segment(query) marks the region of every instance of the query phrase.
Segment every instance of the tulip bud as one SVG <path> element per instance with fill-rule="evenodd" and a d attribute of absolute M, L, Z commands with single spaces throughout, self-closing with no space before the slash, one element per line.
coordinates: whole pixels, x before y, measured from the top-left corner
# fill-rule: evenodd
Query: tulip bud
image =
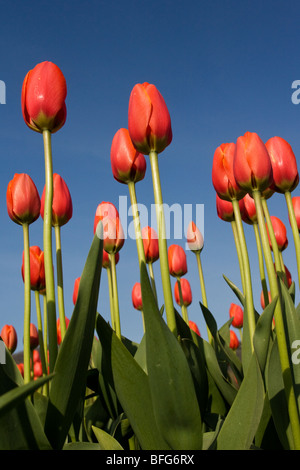
<path fill-rule="evenodd" d="M 31 246 L 29 252 L 30 250 L 30 282 L 32 290 L 43 291 L 45 288 L 46 283 L 45 280 L 44 254 L 44 252 L 37 246 Z M 23 251 L 22 265 L 21 270 L 23 280 L 24 282 L 24 253 Z"/>
<path fill-rule="evenodd" d="M 202 250 L 204 245 L 204 241 L 203 236 L 199 229 L 192 220 L 187 229 L 187 241 L 189 249 L 194 252 L 199 252 L 199 254 Z"/>
<path fill-rule="evenodd" d="M 17 334 L 15 328 L 11 325 L 5 325 L 2 329 L 0 335 L 5 344 L 7 348 L 11 354 L 16 350 L 17 346 Z"/>
<path fill-rule="evenodd" d="M 135 309 L 142 311 L 143 306 L 142 301 L 142 299 L 141 286 L 139 282 L 136 282 L 133 287 L 132 292 L 132 303 Z"/>
<path fill-rule="evenodd" d="M 186 274 L 187 272 L 187 267 L 186 254 L 183 248 L 176 244 L 174 244 L 169 247 L 168 252 L 168 257 L 169 271 L 172 276 L 176 277 L 180 277 Z"/>
<path fill-rule="evenodd" d="M 34 363 L 33 368 L 33 374 L 35 379 L 42 376 L 43 374 L 42 365 L 41 361 L 38 361 Z"/>
<path fill-rule="evenodd" d="M 156 261 L 159 257 L 159 251 L 158 236 L 155 230 L 148 226 L 143 228 L 141 232 L 142 236 L 145 256 L 146 263 L 152 263 Z"/>
<path fill-rule="evenodd" d="M 243 221 L 249 224 L 258 223 L 256 209 L 254 199 L 247 193 L 244 197 L 243 199 L 244 207 L 243 213 L 241 214 L 242 218 Z"/>
<path fill-rule="evenodd" d="M 190 320 L 189 321 L 189 326 L 191 330 L 192 330 L 201 337 L 201 335 L 198 327 L 196 323 Z"/>
<path fill-rule="evenodd" d="M 53 191 L 52 214 L 52 226 L 62 226 L 66 224 L 71 218 L 73 213 L 73 209 L 71 196 L 68 188 L 65 182 L 61 176 L 55 173 L 53 175 Z M 41 203 L 41 215 L 43 219 L 44 217 L 45 187 L 42 194 Z"/>
<path fill-rule="evenodd" d="M 233 330 L 230 330 L 230 341 L 229 346 L 231 349 L 236 350 L 239 346 L 239 342 L 238 338 L 236 334 Z"/>
<path fill-rule="evenodd" d="M 106 218 L 106 220 L 103 226 L 103 249 L 110 254 L 116 253 L 123 247 L 125 239 L 123 230 L 121 222 L 119 218 L 114 219 L 110 218 Z"/>
<path fill-rule="evenodd" d="M 275 136 L 269 139 L 265 144 L 269 154 L 271 162 L 273 174 L 273 180 L 272 187 L 276 192 L 283 193 L 287 191 L 293 191 L 297 186 L 299 182 L 299 177 L 296 158 L 290 144 L 283 138 Z"/>
<path fill-rule="evenodd" d="M 36 348 L 39 344 L 39 338 L 38 331 L 35 325 L 31 323 L 30 324 L 30 349 L 32 350 Z"/>
<path fill-rule="evenodd" d="M 15 174 L 13 179 L 9 182 L 6 195 L 7 209 L 9 217 L 16 223 L 20 225 L 24 223 L 31 224 L 40 216 L 40 197 L 36 187 L 29 175 L 25 174 Z"/>
<path fill-rule="evenodd" d="M 260 301 L 262 309 L 264 310 L 266 305 L 265 304 L 264 294 L 262 290 L 261 294 Z M 271 295 L 271 293 L 269 290 L 268 293 L 268 301 L 270 304 L 272 299 Z"/>
<path fill-rule="evenodd" d="M 106 268 L 110 267 L 110 263 L 109 254 L 104 250 L 103 249 L 102 266 L 103 268 L 108 269 Z M 117 266 L 117 264 L 119 260 L 119 253 L 118 251 L 115 255 L 115 263 Z"/>
<path fill-rule="evenodd" d="M 75 305 L 77 300 L 78 294 L 79 285 L 80 281 L 80 277 L 79 277 L 77 278 L 76 278 L 74 282 L 73 295 L 73 304 Z"/>
<path fill-rule="evenodd" d="M 36 65 L 33 69 L 28 72 L 23 83 L 21 101 L 23 117 L 26 124 L 32 129 L 38 132 L 42 132 L 46 130 L 54 133 L 60 129 L 64 124 L 66 120 L 66 108 L 65 101 L 67 93 L 67 87 L 65 78 L 58 66 L 50 62 L 45 61 Z"/>
<path fill-rule="evenodd" d="M 300 233 L 300 196 L 296 196 L 292 198 L 292 203 L 295 216 L 297 225 L 297 226 Z M 290 223 L 290 218 L 289 221 Z"/>
<path fill-rule="evenodd" d="M 97 207 L 94 220 L 94 234 L 95 234 L 97 226 L 99 222 L 105 220 L 106 218 L 110 218 L 114 219 L 115 218 L 119 218 L 119 214 L 117 209 L 114 204 L 110 202 L 106 202 L 102 201 Z"/>
<path fill-rule="evenodd" d="M 270 157 L 266 147 L 264 143 L 256 133 L 247 132 L 242 136 L 238 137 L 235 148 L 233 168 L 235 179 L 238 185 L 247 192 L 251 192 L 255 190 L 263 191 L 269 187 L 273 181 L 272 176 L 272 167 Z"/>
<path fill-rule="evenodd" d="M 235 152 L 235 143 L 222 143 L 216 150 L 214 154 L 213 160 L 212 173 L 212 179 L 213 185 L 220 198 L 231 202 L 233 198 L 239 200 L 244 197 L 245 191 L 240 188 L 236 182 L 233 170 L 233 164 Z"/>
<path fill-rule="evenodd" d="M 61 335 L 60 319 L 58 317 L 57 324 L 57 341 L 58 345 L 60 345 L 62 340 Z M 67 329 L 70 321 L 66 316 L 65 318 L 66 327 Z"/>
<path fill-rule="evenodd" d="M 18 365 L 17 363 L 17 368 L 18 368 L 23 378 L 24 376 L 24 365 L 23 363 L 19 363 Z"/>
<path fill-rule="evenodd" d="M 183 304 L 186 308 L 187 307 L 192 303 L 192 293 L 189 281 L 185 278 L 181 278 L 179 281 L 181 286 L 182 298 Z M 174 294 L 176 302 L 179 306 L 181 306 L 181 302 L 179 289 L 178 282 L 176 282 L 174 288 Z"/>
<path fill-rule="evenodd" d="M 274 233 L 278 247 L 279 251 L 282 251 L 287 248 L 288 244 L 287 234 L 285 225 L 284 224 L 279 218 L 274 216 L 270 216 L 271 222 L 273 227 Z M 273 250 L 268 229 L 268 226 L 267 228 L 267 232 L 269 240 L 270 248 Z"/>
<path fill-rule="evenodd" d="M 130 96 L 128 114 L 128 130 L 133 144 L 139 152 L 147 155 L 152 151 L 161 152 L 172 142 L 172 136 L 171 121 L 168 109 L 162 96 L 154 85 L 146 82 L 142 84 L 136 84 L 133 89 Z"/>
<path fill-rule="evenodd" d="M 232 321 L 232 326 L 239 329 L 243 327 L 243 310 L 239 305 L 232 303 L 231 303 L 229 311 L 229 317 L 234 319 Z"/>
<path fill-rule="evenodd" d="M 138 152 L 132 142 L 129 133 L 127 129 L 122 128 L 118 130 L 113 139 L 111 149 L 111 163 L 113 175 L 116 180 L 121 183 L 127 184 L 130 182 L 138 182 L 144 178 L 146 170 L 146 160 L 143 154 Z"/>

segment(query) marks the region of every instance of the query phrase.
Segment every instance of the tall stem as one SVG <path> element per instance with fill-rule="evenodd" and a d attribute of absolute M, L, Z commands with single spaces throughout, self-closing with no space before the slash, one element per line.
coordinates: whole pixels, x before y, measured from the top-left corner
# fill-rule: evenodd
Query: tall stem
<path fill-rule="evenodd" d="M 141 231 L 139 214 L 138 209 L 136 194 L 135 188 L 135 184 L 134 182 L 130 182 L 129 181 L 128 186 L 131 202 L 134 224 L 136 240 L 139 263 L 140 268 L 141 266 L 141 262 L 145 262 L 143 263 L 146 264 L 145 260 L 145 256 L 143 243 Z"/>
<path fill-rule="evenodd" d="M 50 372 L 53 371 L 57 355 L 57 339 L 56 316 L 55 291 L 53 269 L 52 242 L 52 213 L 53 191 L 53 178 L 52 159 L 51 138 L 51 134 L 48 130 L 43 131 L 45 162 L 45 193 L 44 216 L 44 255 L 45 273 L 46 287 L 47 309 L 49 340 L 49 362 Z"/>
<path fill-rule="evenodd" d="M 183 318 L 187 325 L 189 325 L 189 321 L 188 316 L 187 309 L 184 303 L 183 299 L 182 290 L 181 286 L 180 277 L 177 277 L 177 281 L 176 281 L 178 285 L 179 294 L 180 302 L 181 309 Z"/>
<path fill-rule="evenodd" d="M 300 242 L 299 231 L 292 202 L 292 199 L 291 194 L 289 191 L 285 192 L 285 196 L 288 212 L 290 222 L 294 241 L 296 256 L 297 263 L 298 277 L 299 287 L 300 285 Z"/>
<path fill-rule="evenodd" d="M 156 286 L 155 281 L 153 268 L 153 264 L 152 262 L 148 262 L 149 271 L 150 277 L 153 293 L 155 297 L 157 303 L 158 303 L 157 294 Z"/>
<path fill-rule="evenodd" d="M 281 266 L 280 255 L 277 242 L 274 231 L 267 204 L 267 202 L 262 196 L 261 198 L 261 202 L 263 210 L 263 211 L 266 221 L 269 234 L 272 247 L 273 255 L 274 253 L 274 258 L 275 268 L 277 273 L 281 273 L 282 271 Z"/>
<path fill-rule="evenodd" d="M 38 333 L 39 339 L 40 355 L 42 367 L 43 375 L 47 375 L 46 357 L 45 355 L 44 344 L 43 331 L 42 320 L 40 302 L 40 297 L 39 291 L 35 290 L 35 299 L 36 305 L 37 317 Z"/>
<path fill-rule="evenodd" d="M 116 327 L 115 323 L 114 304 L 113 295 L 112 280 L 111 267 L 109 266 L 106 268 L 107 270 L 108 285 L 109 291 L 109 297 L 110 305 L 111 319 L 112 327 L 115 331 Z"/>
<path fill-rule="evenodd" d="M 58 303 L 59 315 L 61 335 L 61 340 L 63 341 L 66 331 L 65 311 L 64 302 L 63 274 L 62 259 L 61 239 L 61 235 L 60 226 L 56 225 L 55 228 L 56 252 L 57 277 L 57 293 Z"/>
<path fill-rule="evenodd" d="M 198 252 L 195 252 L 197 263 L 199 277 L 200 285 L 202 296 L 202 302 L 205 307 L 208 308 L 208 305 L 206 291 L 202 266 L 200 254 L 200 251 L 196 251 Z M 213 338 L 209 328 L 207 326 L 207 331 L 209 343 L 212 344 L 213 340 Z"/>
<path fill-rule="evenodd" d="M 266 279 L 265 275 L 264 262 L 262 249 L 260 237 L 259 232 L 258 224 L 254 222 L 253 227 L 255 235 L 257 250 L 258 254 L 259 268 L 261 281 L 265 307 L 268 305 L 269 301 L 268 291 Z"/>
<path fill-rule="evenodd" d="M 29 226 L 25 223 L 23 226 L 24 252 L 24 323 L 23 327 L 24 329 L 23 333 L 24 339 L 24 353 L 23 351 L 24 359 L 24 382 L 27 383 L 31 381 L 30 372 L 30 328 L 31 306 L 31 292 L 30 269 L 30 257 L 29 234 Z"/>
<path fill-rule="evenodd" d="M 168 260 L 167 242 L 166 237 L 165 221 L 162 195 L 157 152 L 151 151 L 149 155 L 151 165 L 154 195 L 158 230 L 158 236 L 160 260 L 161 275 L 165 306 L 167 323 L 170 329 L 175 335 L 177 338 L 177 329 L 175 315 L 170 278 Z"/>
<path fill-rule="evenodd" d="M 121 341 L 121 331 L 120 322 L 119 305 L 118 292 L 117 279 L 116 270 L 115 255 L 114 253 L 109 255 L 111 267 L 112 283 L 113 294 L 114 308 L 115 331 L 117 336 Z"/>
<path fill-rule="evenodd" d="M 231 220 L 231 225 L 233 233 L 235 243 L 238 259 L 240 271 L 242 287 L 244 295 L 245 293 L 245 277 L 244 272 L 242 255 L 239 238 L 236 225 L 236 221 L 234 219 L 232 222 Z"/>

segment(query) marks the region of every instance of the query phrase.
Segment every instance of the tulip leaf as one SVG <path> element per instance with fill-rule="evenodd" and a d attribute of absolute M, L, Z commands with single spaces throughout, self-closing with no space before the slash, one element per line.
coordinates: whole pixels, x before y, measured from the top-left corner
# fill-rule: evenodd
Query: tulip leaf
<path fill-rule="evenodd" d="M 270 346 L 271 335 L 272 327 L 272 323 L 274 312 L 278 298 L 276 296 L 272 301 L 264 310 L 258 320 L 256 326 L 253 339 L 254 350 L 255 350 L 262 374 L 264 374 L 265 367 Z"/>
<path fill-rule="evenodd" d="M 63 341 L 60 347 L 54 370 L 54 377 L 51 383 L 48 407 L 45 424 L 45 431 L 53 447 L 57 449 L 62 448 L 79 403 L 83 399 L 85 391 L 88 365 L 90 360 L 93 341 L 102 264 L 103 242 L 97 229 L 81 276 L 76 304 Z"/>
<path fill-rule="evenodd" d="M 163 437 L 172 449 L 181 450 L 200 450 L 202 446 L 202 422 L 192 376 L 186 357 L 177 339 L 166 324 L 159 311 L 152 291 L 145 264 L 141 264 L 141 284 L 146 337 L 147 368 L 153 405 L 157 426 L 160 430 Z"/>
<path fill-rule="evenodd" d="M 124 450 L 123 448 L 115 438 L 103 430 L 92 425 L 92 429 L 100 446 L 101 450 L 113 450 L 115 451 Z"/>
<path fill-rule="evenodd" d="M 235 399 L 225 419 L 217 439 L 217 450 L 247 450 L 251 448 L 256 431 L 259 425 L 264 405 L 264 384 L 256 356 L 253 354 L 242 383 L 239 389 Z"/>

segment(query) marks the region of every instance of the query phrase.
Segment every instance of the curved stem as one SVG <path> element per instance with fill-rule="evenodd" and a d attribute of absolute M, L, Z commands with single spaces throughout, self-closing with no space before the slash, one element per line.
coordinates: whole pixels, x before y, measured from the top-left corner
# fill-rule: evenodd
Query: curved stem
<path fill-rule="evenodd" d="M 136 240 L 139 263 L 140 268 L 141 266 L 141 262 L 145 262 L 143 263 L 146 264 L 145 257 L 144 249 L 141 231 L 139 214 L 138 209 L 136 194 L 135 188 L 135 184 L 134 182 L 130 182 L 129 181 L 128 186 L 131 202 L 135 231 Z"/>
<path fill-rule="evenodd" d="M 151 151 L 149 155 L 151 165 L 153 185 L 154 197 L 155 201 L 158 232 L 159 252 L 162 284 L 165 304 L 166 315 L 167 323 L 170 329 L 175 335 L 177 338 L 177 329 L 175 315 L 170 278 L 168 260 L 168 256 L 166 236 L 165 221 L 162 195 L 157 152 Z"/>
<path fill-rule="evenodd" d="M 233 233 L 235 243 L 238 259 L 240 271 L 242 287 L 244 295 L 245 293 L 245 277 L 243 265 L 242 254 L 236 225 L 236 221 L 234 219 L 232 222 L 231 220 L 231 225 Z"/>
<path fill-rule="evenodd" d="M 55 228 L 56 252 L 57 276 L 57 292 L 58 304 L 60 324 L 61 336 L 61 340 L 63 341 L 66 331 L 65 311 L 64 302 L 63 274 L 62 259 L 61 239 L 61 235 L 60 226 L 56 225 Z"/>
<path fill-rule="evenodd" d="M 52 159 L 51 138 L 51 134 L 48 130 L 43 131 L 45 162 L 45 193 L 44 216 L 44 257 L 45 271 L 46 287 L 47 309 L 49 340 L 49 361 L 50 373 L 53 371 L 57 355 L 57 340 L 56 317 L 55 292 L 53 269 L 52 244 L 52 213 L 53 191 L 53 178 Z"/>
<path fill-rule="evenodd" d="M 150 277 L 153 293 L 155 297 L 156 301 L 156 303 L 158 303 L 156 287 L 155 281 L 153 268 L 153 264 L 152 262 L 148 262 L 149 271 Z"/>
<path fill-rule="evenodd" d="M 262 249 L 260 237 L 259 232 L 258 224 L 254 222 L 253 226 L 256 242 L 258 255 L 259 267 L 261 281 L 265 307 L 269 304 L 269 300 L 267 284 L 265 275 L 264 262 Z"/>
<path fill-rule="evenodd" d="M 187 325 L 189 325 L 189 322 L 187 310 L 186 306 L 184 304 L 183 298 L 181 285 L 180 278 L 181 277 L 177 277 L 177 281 L 176 281 L 178 286 L 180 302 L 181 310 L 182 310 L 182 314 L 183 318 Z"/>
<path fill-rule="evenodd" d="M 29 228 L 28 224 L 23 224 L 24 253 L 24 323 L 23 327 L 24 343 L 24 353 L 23 351 L 24 359 L 24 382 L 26 383 L 30 382 L 31 378 L 30 371 L 30 328 L 31 306 L 31 292 L 30 269 L 30 257 L 29 234 Z"/>
<path fill-rule="evenodd" d="M 109 255 L 111 267 L 112 282 L 114 309 L 115 329 L 117 337 L 121 340 L 121 329 L 120 324 L 119 305 L 118 294 L 117 279 L 116 270 L 115 255 L 114 253 Z"/>
<path fill-rule="evenodd" d="M 300 285 L 300 242 L 299 231 L 292 202 L 292 199 L 291 194 L 288 190 L 285 194 L 285 198 L 286 200 L 289 217 L 290 222 L 294 241 L 296 256 L 297 263 L 298 277 L 299 287 Z"/>

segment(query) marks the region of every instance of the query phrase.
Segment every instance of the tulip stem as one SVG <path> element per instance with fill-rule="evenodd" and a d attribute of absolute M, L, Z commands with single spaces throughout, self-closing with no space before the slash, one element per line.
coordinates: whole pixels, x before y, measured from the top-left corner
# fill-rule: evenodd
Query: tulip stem
<path fill-rule="evenodd" d="M 112 280 L 111 267 L 109 266 L 107 266 L 107 276 L 108 280 L 109 296 L 110 303 L 111 321 L 113 330 L 117 329 L 116 328 L 115 319 L 114 308 L 113 297 Z"/>
<path fill-rule="evenodd" d="M 53 371 L 57 355 L 57 340 L 56 317 L 55 291 L 53 269 L 52 242 L 52 213 L 53 191 L 53 178 L 52 159 L 51 136 L 51 132 L 45 129 L 43 132 L 45 163 L 45 193 L 44 216 L 44 256 L 45 272 L 46 288 L 47 310 L 49 337 L 49 361 L 50 373 Z"/>
<path fill-rule="evenodd" d="M 128 183 L 128 187 L 131 201 L 131 205 L 134 223 L 135 232 L 137 248 L 139 262 L 139 266 L 141 269 L 141 264 L 142 262 L 146 263 L 145 260 L 145 256 L 143 243 L 140 224 L 140 220 L 139 216 L 137 200 L 136 195 L 135 184 L 132 180 Z"/>
<path fill-rule="evenodd" d="M 61 239 L 61 231 L 59 225 L 55 225 L 56 254 L 57 274 L 57 292 L 58 304 L 60 324 L 61 336 L 61 341 L 63 341 L 66 331 L 65 311 L 64 302 L 63 276 L 62 258 Z"/>
<path fill-rule="evenodd" d="M 294 440 L 295 448 L 299 450 L 300 448 L 300 427 L 298 409 L 290 366 L 288 350 L 286 340 L 285 329 L 282 310 L 282 302 L 281 293 L 278 285 L 279 281 L 275 271 L 266 227 L 264 219 L 264 214 L 261 199 L 261 193 L 256 189 L 252 194 L 255 204 L 258 222 L 260 230 L 264 255 L 270 284 L 271 295 L 272 299 L 276 296 L 278 297 L 274 313 L 276 334 L 283 379 L 286 396 L 291 427 Z"/>
<path fill-rule="evenodd" d="M 195 252 L 197 262 L 199 277 L 200 285 L 202 296 L 202 302 L 205 307 L 208 308 L 208 304 L 207 300 L 206 291 L 205 285 L 203 272 L 200 254 L 200 251 L 196 251 L 198 252 Z M 213 338 L 211 333 L 208 327 L 207 326 L 208 339 L 210 344 L 214 343 L 213 342 Z"/>
<path fill-rule="evenodd" d="M 238 259 L 240 271 L 242 287 L 244 295 L 245 293 L 245 282 L 244 277 L 245 277 L 244 273 L 242 255 L 241 248 L 236 225 L 236 221 L 234 219 L 232 222 L 231 220 L 231 225 L 233 233 L 235 243 Z"/>
<path fill-rule="evenodd" d="M 177 330 L 174 307 L 173 301 L 171 284 L 169 270 L 167 245 L 164 212 L 160 178 L 158 162 L 158 154 L 154 151 L 150 151 L 149 156 L 151 165 L 154 197 L 155 201 L 158 232 L 159 252 L 162 283 L 165 305 L 167 323 L 170 329 L 177 338 Z"/>
<path fill-rule="evenodd" d="M 120 323 L 119 306 L 118 291 L 117 282 L 116 267 L 115 258 L 115 254 L 113 253 L 108 255 L 110 256 L 109 257 L 111 266 L 112 284 L 112 291 L 114 306 L 114 313 L 115 327 L 115 331 L 117 336 L 121 341 L 121 330 Z"/>
<path fill-rule="evenodd" d="M 288 192 L 285 192 L 285 196 L 288 212 L 290 222 L 292 230 L 295 248 L 296 254 L 298 277 L 299 287 L 300 285 L 300 242 L 299 231 L 295 214 L 290 191 L 286 191 Z"/>
<path fill-rule="evenodd" d="M 255 329 L 255 314 L 253 301 L 253 297 L 251 276 L 249 258 L 241 216 L 239 204 L 237 200 L 233 199 L 232 201 L 233 207 L 237 230 L 238 235 L 241 249 L 243 264 L 245 287 L 245 293 L 244 291 L 246 307 L 248 323 L 250 344 L 252 353 L 254 351 L 253 344 L 253 337 Z"/>
<path fill-rule="evenodd" d="M 47 375 L 47 371 L 45 354 L 44 345 L 43 332 L 42 321 L 41 312 L 40 299 L 40 295 L 38 290 L 35 290 L 35 301 L 36 303 L 37 317 L 38 333 L 39 339 L 40 355 L 42 367 L 43 375 Z"/>
<path fill-rule="evenodd" d="M 269 299 L 267 285 L 265 274 L 264 263 L 262 248 L 261 243 L 259 232 L 259 228 L 257 222 L 255 222 L 254 224 L 253 222 L 253 227 L 255 235 L 256 243 L 257 246 L 258 258 L 260 275 L 263 294 L 264 299 L 265 307 L 269 304 Z"/>
<path fill-rule="evenodd" d="M 23 324 L 24 332 L 23 331 L 24 339 L 24 350 L 23 354 L 24 356 L 23 360 L 24 364 L 24 382 L 29 383 L 31 379 L 30 370 L 30 328 L 31 306 L 31 291 L 30 268 L 30 257 L 29 234 L 29 227 L 27 223 L 23 224 L 24 254 L 24 326 Z"/>
<path fill-rule="evenodd" d="M 186 306 L 184 304 L 183 298 L 181 285 L 180 278 L 181 277 L 177 277 L 177 281 L 179 293 L 180 304 L 182 312 L 182 314 L 183 318 L 187 325 L 189 325 L 189 322 L 187 310 Z"/>
<path fill-rule="evenodd" d="M 261 196 L 261 200 L 263 211 L 267 225 L 268 230 L 270 238 L 272 249 L 274 256 L 275 268 L 277 273 L 282 273 L 281 264 L 279 250 L 273 227 L 268 208 L 267 203 L 267 201 L 262 197 Z"/>
<path fill-rule="evenodd" d="M 152 262 L 148 262 L 149 271 L 150 277 L 153 293 L 155 297 L 156 301 L 156 303 L 158 303 L 157 294 L 156 286 L 155 281 L 153 268 L 153 264 Z"/>
<path fill-rule="evenodd" d="M 46 369 L 48 372 L 48 340 L 47 342 L 48 335 L 48 331 L 47 324 L 48 326 L 47 311 L 47 303 L 46 294 L 45 292 L 41 295 L 43 295 L 43 313 L 44 327 L 43 331 L 44 339 L 43 337 L 44 343 L 45 359 L 46 365 Z"/>

